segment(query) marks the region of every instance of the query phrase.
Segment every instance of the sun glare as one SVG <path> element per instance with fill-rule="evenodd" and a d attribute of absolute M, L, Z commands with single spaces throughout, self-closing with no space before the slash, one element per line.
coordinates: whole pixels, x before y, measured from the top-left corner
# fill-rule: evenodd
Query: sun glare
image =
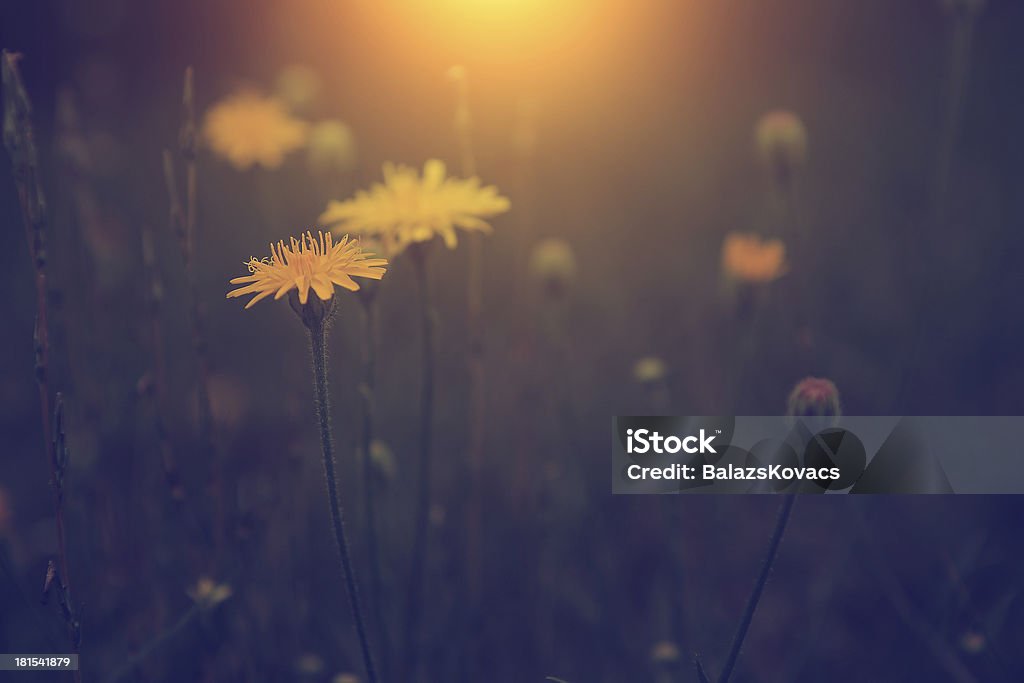
<path fill-rule="evenodd" d="M 561 48 L 578 40 L 594 27 L 594 19 L 606 4 L 603 0 L 408 0 L 389 4 L 390 8 L 403 14 L 421 35 L 442 39 L 458 49 L 467 50 L 469 54 L 503 60 L 535 57 Z"/>

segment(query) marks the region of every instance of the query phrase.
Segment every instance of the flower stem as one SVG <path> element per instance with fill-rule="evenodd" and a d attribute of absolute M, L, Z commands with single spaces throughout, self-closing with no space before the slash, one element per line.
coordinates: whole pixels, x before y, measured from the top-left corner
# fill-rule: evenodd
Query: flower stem
<path fill-rule="evenodd" d="M 372 683 L 378 683 L 379 679 L 370 648 L 355 576 L 344 526 L 343 513 L 338 492 L 330 420 L 327 374 L 325 321 L 321 319 L 308 325 L 310 332 L 317 413 L 319 422 L 323 459 L 334 534 L 340 555 L 344 577 L 368 679 Z"/>
<path fill-rule="evenodd" d="M 428 522 L 431 503 L 431 467 L 434 390 L 434 333 L 436 314 L 433 307 L 429 285 L 426 245 L 416 245 L 416 249 L 411 252 L 416 271 L 420 293 L 422 320 L 422 368 L 419 441 L 418 488 L 415 512 L 415 526 L 412 553 L 412 561 L 407 598 L 407 604 L 404 640 L 404 663 L 402 681 L 414 682 L 418 661 L 418 646 L 417 639 L 422 608 L 422 596 L 427 550 Z"/>
<path fill-rule="evenodd" d="M 383 597 L 379 548 L 376 520 L 376 483 L 371 454 L 374 437 L 374 414 L 376 375 L 377 335 L 377 317 L 375 291 L 364 286 L 359 292 L 365 315 L 364 327 L 363 370 L 363 380 L 360 390 L 362 405 L 362 423 L 361 446 L 363 461 L 363 477 L 364 529 L 370 574 L 370 603 L 377 629 L 376 633 L 385 666 L 390 659 L 388 654 L 390 649 L 387 630 L 383 612 Z"/>
<path fill-rule="evenodd" d="M 467 551 L 469 604 L 472 611 L 478 610 L 481 595 L 482 496 L 482 476 L 485 434 L 486 404 L 486 382 L 483 341 L 483 280 L 484 234 L 475 233 L 468 236 L 469 256 L 467 285 L 468 371 L 470 379 L 469 418 L 469 512 L 467 522 Z M 468 98 L 468 81 L 464 78 L 460 83 L 456 108 L 455 129 L 459 144 L 462 175 L 467 178 L 476 177 L 476 163 Z"/>
<path fill-rule="evenodd" d="M 934 231 L 944 228 L 948 218 L 950 189 L 957 140 L 961 126 L 970 71 L 975 18 L 974 11 L 960 10 L 953 18 L 946 100 L 934 166 L 934 177 L 932 181 L 930 225 Z M 895 394 L 895 411 L 907 412 L 906 401 L 913 383 L 920 375 L 916 361 L 926 344 L 928 335 L 928 307 L 931 300 L 941 300 L 937 286 L 942 282 L 933 278 L 930 266 L 935 255 L 933 241 L 917 231 L 913 236 L 909 263 L 918 265 L 912 274 L 921 279 L 920 284 L 911 282 L 911 306 L 916 315 L 911 328 L 911 341 L 900 374 Z"/>
<path fill-rule="evenodd" d="M 63 428 L 58 419 L 59 434 L 54 432 L 54 414 L 60 415 L 60 393 L 55 402 L 51 397 L 49 354 L 50 354 L 48 304 L 48 264 L 47 237 L 48 213 L 39 172 L 38 157 L 31 117 L 31 105 L 18 68 L 18 55 L 4 50 L 0 53 L 4 104 L 4 144 L 10 157 L 34 272 L 36 300 L 35 341 L 35 370 L 44 441 L 55 511 L 59 580 L 65 604 L 65 619 L 72 651 L 78 653 L 80 641 L 80 625 L 73 608 L 64 516 L 64 469 L 67 463 L 60 458 L 63 447 Z M 81 680 L 81 672 L 75 671 L 72 676 L 76 682 Z"/>
<path fill-rule="evenodd" d="M 209 485 L 213 501 L 214 566 L 218 566 L 223 560 L 227 529 L 227 514 L 223 485 L 223 464 L 215 441 L 210 388 L 212 375 L 206 326 L 206 311 L 199 289 L 195 247 L 197 240 L 198 170 L 198 136 L 195 118 L 194 87 L 194 69 L 190 66 L 184 71 L 182 103 L 182 121 L 179 132 L 178 151 L 183 164 L 185 185 L 183 194 L 179 193 L 174 156 L 169 148 L 163 151 L 164 173 L 169 202 L 169 223 L 178 240 L 182 258 L 190 314 L 191 338 L 197 366 L 196 384 L 199 445 L 211 462 Z"/>
<path fill-rule="evenodd" d="M 776 523 L 763 564 L 741 618 L 724 667 L 717 683 L 728 683 L 737 663 L 740 652 L 765 586 L 790 518 L 796 494 L 789 494 L 784 498 L 783 503 L 779 511 Z"/>

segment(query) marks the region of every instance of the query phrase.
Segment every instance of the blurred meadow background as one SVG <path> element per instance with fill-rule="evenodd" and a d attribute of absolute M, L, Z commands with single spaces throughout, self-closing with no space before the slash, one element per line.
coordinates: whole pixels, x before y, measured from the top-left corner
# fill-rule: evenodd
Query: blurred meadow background
<path fill-rule="evenodd" d="M 612 497 L 607 473 L 611 415 L 836 413 L 859 415 L 1020 414 L 1024 367 L 1024 230 L 1023 4 L 1014 0 L 783 0 L 773 1 L 478 0 L 6 1 L 0 4 L 0 47 L 4 48 L 5 159 L 0 165 L 0 283 L 5 293 L 0 343 L 0 652 L 81 652 L 81 681 L 368 681 L 338 558 L 324 483 L 307 331 L 286 301 L 265 300 L 249 310 L 224 294 L 277 241 L 326 228 L 325 210 L 385 181 L 384 164 L 403 164 L 407 180 L 438 159 L 457 191 L 432 210 L 475 215 L 494 229 L 463 220 L 453 250 L 439 237 L 401 249 L 386 246 L 381 209 L 361 245 L 389 257 L 385 278 L 353 294 L 336 287 L 327 351 L 339 494 L 379 681 L 698 681 L 695 654 L 712 681 L 1020 681 L 1024 674 L 1015 646 L 1024 641 L 1022 502 L 1001 497 L 801 498 L 794 507 L 767 584 L 758 579 L 780 501 L 775 497 Z M 39 370 L 36 230 L 30 225 L 39 187 L 45 196 L 47 364 Z M 489 210 L 474 211 L 470 175 L 497 189 Z M 753 585 L 764 588 L 745 639 L 735 637 Z M 26 121 L 33 125 L 39 176 L 25 171 Z M 32 106 L 29 118 L 18 90 L 15 67 Z M 434 392 L 423 395 L 425 358 Z"/>

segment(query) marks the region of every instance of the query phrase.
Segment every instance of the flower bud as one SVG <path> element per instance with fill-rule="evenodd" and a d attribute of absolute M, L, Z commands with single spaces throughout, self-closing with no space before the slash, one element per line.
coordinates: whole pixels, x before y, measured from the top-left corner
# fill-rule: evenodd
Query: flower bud
<path fill-rule="evenodd" d="M 275 85 L 275 94 L 283 100 L 293 112 L 308 113 L 319 97 L 322 90 L 322 80 L 318 73 L 310 67 L 299 64 L 293 64 L 282 69 L 278 74 Z"/>
<path fill-rule="evenodd" d="M 315 175 L 328 176 L 335 172 L 349 172 L 356 166 L 356 147 L 354 135 L 350 127 L 340 120 L 330 119 L 314 124 L 308 134 L 306 158 L 309 170 Z"/>
<path fill-rule="evenodd" d="M 322 326 L 332 313 L 335 305 L 335 299 L 333 295 L 328 301 L 323 301 L 314 293 L 309 293 L 306 304 L 300 303 L 297 291 L 293 289 L 289 293 L 289 303 L 292 309 L 300 318 L 306 327 L 312 330 L 317 327 Z"/>
<path fill-rule="evenodd" d="M 791 111 L 777 110 L 768 113 L 761 117 L 756 126 L 756 145 L 759 156 L 781 180 L 789 180 L 792 176 L 806 161 L 808 144 L 806 128 L 800 118 Z"/>
<path fill-rule="evenodd" d="M 825 378 L 807 377 L 796 384 L 788 397 L 787 406 L 787 417 L 827 417 L 838 418 L 841 414 L 841 409 L 839 395 L 836 385 L 830 380 Z"/>
<path fill-rule="evenodd" d="M 574 253 L 569 243 L 564 240 L 552 238 L 543 240 L 534 246 L 529 259 L 529 271 L 533 278 L 538 281 L 547 293 L 552 296 L 560 296 L 565 293 L 575 280 L 576 272 L 576 262 Z"/>

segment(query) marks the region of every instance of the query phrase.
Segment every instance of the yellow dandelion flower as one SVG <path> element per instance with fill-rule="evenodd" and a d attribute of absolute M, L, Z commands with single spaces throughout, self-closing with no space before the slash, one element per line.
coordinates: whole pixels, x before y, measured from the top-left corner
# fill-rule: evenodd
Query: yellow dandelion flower
<path fill-rule="evenodd" d="M 754 234 L 729 233 L 723 245 L 721 258 L 723 271 L 729 276 L 738 280 L 754 283 L 767 283 L 784 275 L 788 268 L 784 243 L 778 239 L 764 239 Z"/>
<path fill-rule="evenodd" d="M 491 226 L 483 219 L 509 211 L 509 200 L 499 194 L 495 186 L 481 186 L 480 178 L 461 179 L 446 176 L 446 168 L 442 161 L 434 159 L 426 162 L 421 178 L 416 169 L 402 165 L 384 164 L 384 182 L 373 185 L 369 191 L 359 191 L 354 198 L 344 201 L 331 201 L 318 221 L 333 226 L 335 232 L 347 232 L 377 236 L 386 246 L 388 253 L 397 253 L 411 243 L 431 241 L 435 236 L 441 236 L 449 249 L 457 245 L 456 228 L 490 233 Z"/>
<path fill-rule="evenodd" d="M 331 234 L 320 231 L 317 238 L 309 231 L 297 239 L 292 237 L 288 246 L 282 241 L 270 246 L 272 256 L 259 260 L 254 257 L 246 263 L 251 274 L 229 280 L 232 285 L 245 285 L 227 293 L 228 298 L 257 294 L 247 303 L 246 309 L 273 293 L 275 299 L 279 299 L 293 289 L 297 290 L 299 304 L 306 305 L 311 288 L 320 300 L 327 301 L 332 297 L 335 284 L 354 292 L 361 287 L 352 277 L 361 277 L 380 280 L 385 273 L 387 260 L 382 258 L 368 258 L 372 255 L 362 250 L 358 240 L 349 240 L 347 235 L 335 244 Z"/>
<path fill-rule="evenodd" d="M 257 164 L 269 169 L 278 168 L 287 154 L 300 148 L 305 144 L 308 133 L 308 124 L 291 116 L 284 102 L 279 99 L 264 96 L 251 91 L 242 91 L 226 98 L 213 106 L 206 114 L 203 125 L 204 138 L 212 149 L 239 170 L 245 170 Z"/>

